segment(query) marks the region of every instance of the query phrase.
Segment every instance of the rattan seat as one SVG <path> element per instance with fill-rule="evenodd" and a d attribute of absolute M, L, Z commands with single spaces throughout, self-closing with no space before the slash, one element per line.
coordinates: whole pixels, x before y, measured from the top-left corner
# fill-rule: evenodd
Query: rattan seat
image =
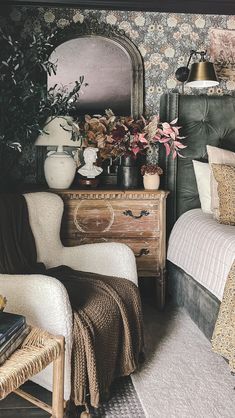
<path fill-rule="evenodd" d="M 14 392 L 52 414 L 52 418 L 62 418 L 63 416 L 64 405 L 63 396 L 64 382 L 63 378 L 64 374 L 64 338 L 52 335 L 47 332 L 37 328 L 33 328 L 25 339 L 21 347 L 12 354 L 0 368 L 0 399 L 4 399 L 9 393 Z M 52 407 L 42 402 L 19 389 L 21 385 L 33 376 L 41 371 L 51 363 L 53 361 L 53 394 Z"/>

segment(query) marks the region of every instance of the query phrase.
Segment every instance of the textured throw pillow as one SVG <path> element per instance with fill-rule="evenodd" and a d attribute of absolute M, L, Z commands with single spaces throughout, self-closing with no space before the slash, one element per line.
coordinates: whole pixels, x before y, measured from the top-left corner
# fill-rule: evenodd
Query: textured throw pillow
<path fill-rule="evenodd" d="M 210 174 L 210 170 L 209 163 L 204 163 L 199 161 L 193 160 L 193 165 L 196 179 L 199 196 L 202 211 L 206 213 L 212 213 L 211 206 L 211 195 Z"/>
<path fill-rule="evenodd" d="M 207 150 L 210 167 L 211 167 L 211 164 L 223 164 L 228 165 L 235 166 L 235 153 L 230 151 L 215 147 L 208 145 L 207 146 Z M 219 218 L 219 201 L 217 189 L 217 182 L 213 174 L 212 168 L 211 170 L 211 208 L 215 218 Z"/>
<path fill-rule="evenodd" d="M 221 164 L 212 164 L 212 168 L 214 176 L 218 184 L 218 188 L 217 188 L 219 200 L 219 215 L 215 218 L 221 223 L 231 225 L 235 225 L 235 167 L 227 165 Z"/>

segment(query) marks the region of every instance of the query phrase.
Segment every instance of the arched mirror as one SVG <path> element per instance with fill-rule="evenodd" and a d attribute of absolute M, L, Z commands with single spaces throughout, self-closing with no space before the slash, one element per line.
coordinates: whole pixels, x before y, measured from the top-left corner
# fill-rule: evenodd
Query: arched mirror
<path fill-rule="evenodd" d="M 112 108 L 113 112 L 118 115 L 127 115 L 132 113 L 132 102 L 131 98 L 132 88 L 132 65 L 130 57 L 126 50 L 117 43 L 105 37 L 89 36 L 85 36 L 70 40 L 58 46 L 53 52 L 51 56 L 51 61 L 57 63 L 57 72 L 48 77 L 48 88 L 53 87 L 56 83 L 60 89 L 61 85 L 67 87 L 68 91 L 71 91 L 75 81 L 79 79 L 79 76 L 84 76 L 84 80 L 87 86 L 82 89 L 79 99 L 79 105 L 78 110 L 80 114 L 104 114 L 105 109 Z"/>
<path fill-rule="evenodd" d="M 86 113 L 93 114 L 103 114 L 106 109 L 111 108 L 116 115 L 132 115 L 137 117 L 143 113 L 143 68 L 140 55 L 136 47 L 126 38 L 108 38 L 104 36 L 94 35 L 84 35 L 67 41 L 57 46 L 51 55 L 51 61 L 57 64 L 56 74 L 52 74 L 48 78 L 48 88 L 53 87 L 56 83 L 59 87 L 64 86 L 70 91 L 80 76 L 84 76 L 84 80 L 88 85 L 82 89 L 79 100 L 79 112 L 81 115 Z"/>
<path fill-rule="evenodd" d="M 77 29 L 75 26 L 60 33 L 57 39 L 55 47 L 51 54 L 51 59 L 57 66 L 56 74 L 52 74 L 48 76 L 47 85 L 48 89 L 56 84 L 60 87 L 63 86 L 72 91 L 75 82 L 79 77 L 84 76 L 84 83 L 89 84 L 81 89 L 79 100 L 79 114 L 104 114 L 105 109 L 111 109 L 117 115 L 123 115 L 137 117 L 143 114 L 143 64 L 141 55 L 136 46 L 126 37 L 124 33 L 109 25 L 100 26 L 95 20 L 90 19 L 90 25 L 88 22 Z M 44 178 L 43 169 L 43 165 L 45 150 L 38 150 L 38 157 L 37 172 L 38 182 L 42 183 Z M 79 29 L 78 33 L 75 32 Z"/>

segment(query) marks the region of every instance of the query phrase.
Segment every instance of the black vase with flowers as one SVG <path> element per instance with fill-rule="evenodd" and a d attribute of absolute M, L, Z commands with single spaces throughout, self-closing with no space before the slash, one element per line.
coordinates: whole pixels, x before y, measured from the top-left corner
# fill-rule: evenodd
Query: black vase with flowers
<path fill-rule="evenodd" d="M 147 164 L 158 164 L 158 153 L 161 145 L 167 156 L 171 153 L 174 159 L 186 145 L 182 144 L 179 140 L 184 138 L 179 136 L 179 131 L 180 127 L 176 126 L 177 118 L 171 122 L 159 122 L 159 117 L 156 115 L 146 120 L 142 115 L 137 121 L 131 116 L 115 116 L 111 109 L 106 109 L 105 115 L 85 116 L 85 123 L 83 122 L 79 125 L 79 129 L 82 139 L 82 147 L 93 146 L 99 149 L 99 157 L 102 162 L 103 172 L 101 176 L 103 184 L 115 185 L 116 178 L 119 189 L 120 188 L 126 189 L 143 188 L 143 179 L 141 173 L 141 166 L 145 164 L 147 158 Z"/>

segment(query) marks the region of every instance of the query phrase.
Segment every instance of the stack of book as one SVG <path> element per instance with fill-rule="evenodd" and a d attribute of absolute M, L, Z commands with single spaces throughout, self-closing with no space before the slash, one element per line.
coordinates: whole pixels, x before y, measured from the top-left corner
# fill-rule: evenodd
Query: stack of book
<path fill-rule="evenodd" d="M 11 313 L 4 312 L 0 312 L 0 365 L 2 365 L 9 356 L 20 346 L 30 330 L 30 327 L 26 325 L 26 320 L 24 316 Z"/>

